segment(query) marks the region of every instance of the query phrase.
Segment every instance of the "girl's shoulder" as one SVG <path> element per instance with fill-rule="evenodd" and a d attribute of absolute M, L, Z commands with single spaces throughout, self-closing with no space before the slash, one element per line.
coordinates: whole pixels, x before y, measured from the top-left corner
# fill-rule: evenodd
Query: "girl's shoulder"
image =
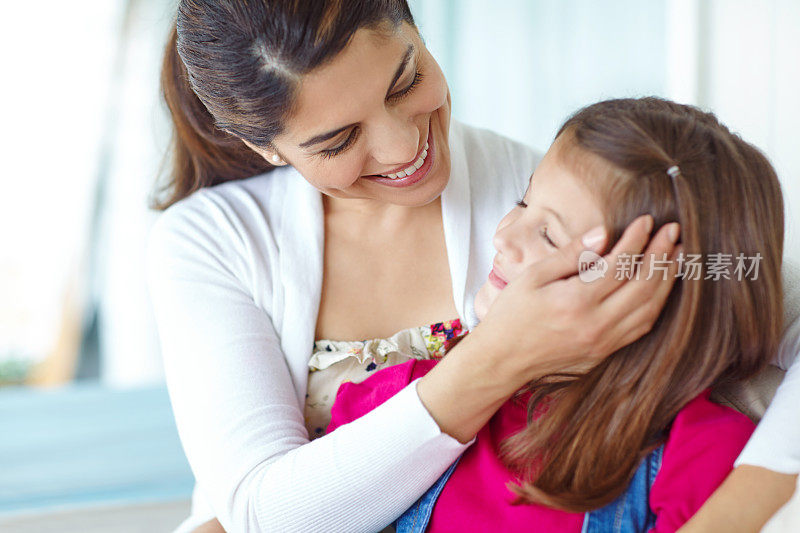
<path fill-rule="evenodd" d="M 712 402 L 709 398 L 710 391 L 707 390 L 688 403 L 675 418 L 665 445 L 661 467 L 653 485 L 650 495 L 650 507 L 657 516 L 656 531 L 675 531 L 689 519 L 721 484 L 733 468 L 734 463 L 756 427 L 749 418 L 731 408 Z"/>

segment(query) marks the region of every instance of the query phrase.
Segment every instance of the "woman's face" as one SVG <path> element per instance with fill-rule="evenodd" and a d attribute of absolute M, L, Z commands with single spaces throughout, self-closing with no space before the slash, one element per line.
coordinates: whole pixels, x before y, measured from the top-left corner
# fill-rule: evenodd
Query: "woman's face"
<path fill-rule="evenodd" d="M 423 206 L 439 196 L 449 180 L 450 160 L 448 141 L 450 113 L 450 95 L 442 72 L 413 27 L 404 23 L 395 30 L 358 29 L 346 48 L 329 62 L 302 77 L 295 108 L 287 122 L 285 132 L 274 139 L 273 145 L 281 160 L 292 165 L 317 189 L 331 197 L 365 199 L 406 206 Z M 255 149 L 270 162 L 275 152 Z"/>
<path fill-rule="evenodd" d="M 595 227 L 604 223 L 604 216 L 596 196 L 585 185 L 585 180 L 575 173 L 581 165 L 565 164 L 559 149 L 563 141 L 558 138 L 535 170 L 523 199 L 501 221 L 494 236 L 493 243 L 497 251 L 489 277 L 476 295 L 474 306 L 477 317 L 482 320 L 491 305 L 501 290 L 527 267 Z M 581 155 L 582 158 L 595 156 Z"/>

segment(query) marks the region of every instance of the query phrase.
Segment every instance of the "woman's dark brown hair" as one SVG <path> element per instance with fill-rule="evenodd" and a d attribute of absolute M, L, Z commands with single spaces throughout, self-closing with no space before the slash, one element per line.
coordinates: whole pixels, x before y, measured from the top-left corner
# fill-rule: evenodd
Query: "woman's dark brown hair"
<path fill-rule="evenodd" d="M 302 75 L 328 62 L 346 47 L 354 33 L 360 28 L 396 27 L 403 22 L 415 24 L 406 0 L 183 0 L 179 3 L 176 23 L 169 35 L 162 66 L 161 85 L 174 125 L 169 177 L 154 207 L 163 209 L 203 187 L 259 174 L 275 168 L 244 144 L 243 139 L 258 147 L 268 147 L 275 136 L 280 134 L 291 111 Z"/>
<path fill-rule="evenodd" d="M 700 280 L 686 268 L 687 279 L 678 279 L 653 329 L 639 340 L 611 355 L 587 374 L 578 376 L 548 376 L 529 385 L 528 428 L 501 443 L 501 454 L 508 467 L 519 474 L 520 484 L 511 486 L 521 503 L 538 503 L 579 513 L 609 504 L 624 491 L 642 459 L 663 441 L 677 412 L 702 391 L 724 381 L 747 378 L 760 370 L 777 350 L 782 330 L 783 304 L 781 273 L 784 222 L 782 194 L 775 171 L 761 152 L 732 133 L 708 112 L 656 98 L 610 100 L 589 106 L 568 119 L 559 132 L 561 161 L 586 176 L 585 184 L 599 196 L 607 214 L 606 225 L 614 243 L 634 217 L 647 213 L 653 215 L 656 227 L 675 220 L 681 224 L 681 240 L 686 256 L 702 253 Z M 718 279 L 707 267 L 715 258 L 730 261 L 727 279 Z M 747 268 L 758 263 L 758 273 L 735 271 L 740 253 Z M 681 170 L 673 180 L 666 171 L 675 165 Z"/>

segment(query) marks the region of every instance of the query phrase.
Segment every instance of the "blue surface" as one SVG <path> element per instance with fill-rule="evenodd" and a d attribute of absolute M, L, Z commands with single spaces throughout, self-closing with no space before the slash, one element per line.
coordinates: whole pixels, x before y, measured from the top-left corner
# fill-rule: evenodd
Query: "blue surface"
<path fill-rule="evenodd" d="M 76 506 L 113 502 L 135 503 L 190 498 L 194 480 L 180 445 L 166 390 L 162 387 L 127 390 L 111 390 L 98 385 L 75 385 L 52 390 L 21 388 L 0 388 L 0 513 L 40 510 L 53 507 Z"/>

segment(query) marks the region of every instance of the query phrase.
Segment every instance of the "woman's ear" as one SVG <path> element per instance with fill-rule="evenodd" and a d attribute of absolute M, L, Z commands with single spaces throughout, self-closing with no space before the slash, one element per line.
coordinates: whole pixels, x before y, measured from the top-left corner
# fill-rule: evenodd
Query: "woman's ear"
<path fill-rule="evenodd" d="M 271 149 L 263 148 L 258 147 L 254 145 L 246 140 L 242 139 L 242 142 L 252 150 L 260 155 L 269 162 L 272 166 L 283 166 L 287 164 L 285 160 L 275 151 Z"/>

